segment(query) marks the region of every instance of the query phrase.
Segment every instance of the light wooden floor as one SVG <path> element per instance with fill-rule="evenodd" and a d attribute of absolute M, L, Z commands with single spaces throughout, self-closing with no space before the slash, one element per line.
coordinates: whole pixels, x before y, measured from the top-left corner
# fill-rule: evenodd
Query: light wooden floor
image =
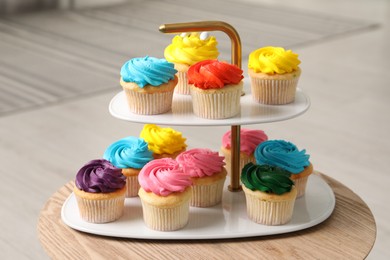
<path fill-rule="evenodd" d="M 288 1 L 284 0 L 240 0 L 241 3 L 263 5 L 271 10 L 291 11 L 311 17 L 316 15 L 339 21 L 367 21 L 357 30 L 349 30 L 311 41 L 307 40 L 307 34 L 299 35 L 306 40 L 289 43 L 300 56 L 303 71 L 300 86 L 311 98 L 312 105 L 309 111 L 296 119 L 271 124 L 247 126 L 262 129 L 273 139 L 287 139 L 307 150 L 316 169 L 344 183 L 365 200 L 376 218 L 378 231 L 377 241 L 368 259 L 390 259 L 388 247 L 390 243 L 390 205 L 384 198 L 389 195 L 390 176 L 388 166 L 390 143 L 388 136 L 390 129 L 390 90 L 388 85 L 390 64 L 390 2 L 383 0 L 319 0 L 315 1 L 305 0 Z M 55 51 L 51 52 L 53 41 L 45 47 L 41 34 L 37 33 L 35 46 L 21 41 L 14 48 L 32 55 L 37 52 L 46 53 L 51 60 L 66 58 L 66 64 L 74 65 L 63 75 L 51 75 L 51 68 L 43 66 L 44 70 L 39 69 L 39 62 L 31 70 L 35 72 L 30 74 L 19 73 L 27 70 L 22 56 L 4 50 L 5 43 L 9 48 L 10 38 L 0 37 L 0 60 L 10 61 L 17 58 L 20 66 L 13 69 L 2 66 L 0 72 L 0 86 L 18 87 L 3 79 L 18 77 L 27 79 L 38 72 L 43 85 L 53 82 L 53 91 L 70 83 L 83 86 L 89 91 L 74 91 L 64 98 L 60 95 L 45 96 L 32 100 L 30 105 L 5 112 L 0 117 L 0 174 L 3 186 L 0 190 L 1 219 L 0 226 L 0 245 L 1 259 L 47 259 L 36 237 L 36 222 L 40 209 L 51 194 L 74 177 L 75 173 L 82 164 L 91 159 L 101 157 L 104 150 L 112 141 L 128 135 L 138 135 L 142 125 L 115 120 L 107 111 L 109 100 L 120 90 L 117 75 L 120 63 L 127 51 L 141 52 L 142 46 L 124 42 L 118 48 L 108 44 L 111 40 L 103 35 L 96 46 L 108 45 L 112 52 L 99 49 L 105 56 L 96 57 L 93 62 L 79 55 L 93 56 L 78 42 L 74 43 L 78 48 L 72 57 L 63 55 L 70 38 L 58 37 Z M 193 128 L 172 126 L 187 136 L 189 146 L 218 149 L 221 135 L 226 131 L 227 127 Z M 41 17 L 24 15 L 20 18 L 13 17 L 0 24 L 0 35 L 6 35 L 10 24 L 29 24 L 32 28 L 38 24 L 38 28 L 52 28 L 48 23 L 55 20 L 55 14 L 42 13 Z M 84 69 L 89 76 L 82 78 L 72 77 L 74 69 Z M 173 21 L 156 12 L 155 23 L 159 24 Z M 156 34 L 156 45 L 161 44 L 162 34 L 146 30 L 146 35 Z M 38 31 L 18 30 L 14 36 L 22 37 Z M 229 47 L 228 41 L 221 39 L 221 49 L 225 54 Z M 109 37 L 119 37 L 124 32 L 119 29 Z M 237 17 L 230 18 L 245 29 L 245 23 L 240 24 Z M 101 72 L 97 78 L 93 77 L 92 69 Z M 99 15 L 98 11 L 88 10 L 89 15 Z M 216 17 L 220 19 L 224 17 L 215 9 Z M 7 103 L 10 110 L 17 101 Z M 68 15 L 74 19 L 79 17 L 77 13 Z M 78 37 L 82 39 L 87 36 L 83 31 Z M 245 37 L 250 37 L 250 33 L 243 29 Z M 3 77 L 5 72 L 13 77 Z M 77 34 L 77 28 L 73 28 L 73 33 Z M 364 27 L 368 24 L 380 25 Z M 116 60 L 106 60 L 114 56 Z M 138 1 L 144 5 L 147 1 Z M 133 37 L 141 37 L 140 33 Z"/>

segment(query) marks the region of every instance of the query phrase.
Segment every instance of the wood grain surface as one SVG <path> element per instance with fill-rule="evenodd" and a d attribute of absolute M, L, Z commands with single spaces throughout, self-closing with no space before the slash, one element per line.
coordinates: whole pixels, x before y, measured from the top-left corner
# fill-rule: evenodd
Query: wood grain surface
<path fill-rule="evenodd" d="M 355 193 L 339 182 L 323 174 L 317 172 L 332 188 L 336 197 L 336 205 L 333 213 L 327 220 L 320 224 L 308 229 L 287 234 L 248 238 L 213 240 L 187 240 L 183 241 L 175 240 L 146 240 L 115 238 L 94 235 L 74 230 L 63 223 L 61 219 L 61 207 L 72 191 L 73 183 L 69 182 L 50 197 L 41 212 L 38 223 L 38 231 L 40 242 L 51 259 L 189 259 L 321 259 L 364 259 L 370 251 L 375 241 L 376 235 L 376 225 L 372 213 L 365 203 Z"/>

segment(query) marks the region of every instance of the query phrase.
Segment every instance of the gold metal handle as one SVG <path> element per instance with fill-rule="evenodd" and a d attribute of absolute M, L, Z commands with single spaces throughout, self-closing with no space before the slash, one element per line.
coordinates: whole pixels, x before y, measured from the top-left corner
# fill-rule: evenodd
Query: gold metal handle
<path fill-rule="evenodd" d="M 224 32 L 228 35 L 231 40 L 231 63 L 241 68 L 242 64 L 242 56 L 241 41 L 239 35 L 235 29 L 229 24 L 225 22 L 219 21 L 202 21 L 200 22 L 174 23 L 172 24 L 164 24 L 159 27 L 160 32 L 165 33 L 199 32 L 202 31 L 220 31 Z M 231 128 L 231 182 L 228 188 L 231 192 L 241 191 L 242 189 L 240 183 L 240 125 L 232 125 Z"/>
<path fill-rule="evenodd" d="M 177 23 L 168 24 L 164 24 L 159 27 L 160 32 L 167 33 L 176 33 L 189 32 L 212 31 L 220 31 L 224 32 L 228 35 L 231 40 L 231 62 L 240 68 L 241 68 L 242 55 L 241 42 L 239 35 L 235 29 L 229 24 L 225 22 L 219 21 L 203 21 L 199 22 Z"/>

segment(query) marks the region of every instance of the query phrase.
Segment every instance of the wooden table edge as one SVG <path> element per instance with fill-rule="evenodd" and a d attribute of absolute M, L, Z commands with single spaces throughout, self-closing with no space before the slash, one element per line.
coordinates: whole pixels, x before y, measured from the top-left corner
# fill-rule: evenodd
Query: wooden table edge
<path fill-rule="evenodd" d="M 204 245 L 222 243 L 233 245 L 237 243 L 243 246 L 242 242 L 251 243 L 259 242 L 264 243 L 272 242 L 272 247 L 275 241 L 302 238 L 302 236 L 311 236 L 317 232 L 322 232 L 330 226 L 337 230 L 333 222 L 342 220 L 339 215 L 344 218 L 349 216 L 343 216 L 341 207 L 354 205 L 355 210 L 360 213 L 365 225 L 360 226 L 359 221 L 355 222 L 358 223 L 360 232 L 363 227 L 365 231 L 364 241 L 359 241 L 360 245 L 356 247 L 356 252 L 350 252 L 351 255 L 357 256 L 357 259 L 364 259 L 372 249 L 376 238 L 376 225 L 374 217 L 371 211 L 365 202 L 354 192 L 336 180 L 320 172 L 315 172 L 315 174 L 323 178 L 333 190 L 336 198 L 336 206 L 334 211 L 330 217 L 319 225 L 303 230 L 285 234 L 258 237 L 208 240 L 172 240 L 168 241 L 158 240 L 150 240 L 118 238 L 105 237 L 81 232 L 73 229 L 64 224 L 61 219 L 61 209 L 64 202 L 72 192 L 74 183 L 72 180 L 63 186 L 52 195 L 45 204 L 40 213 L 37 227 L 38 237 L 41 244 L 47 254 L 53 259 L 58 259 L 67 256 L 67 251 L 62 248 L 61 242 L 65 242 L 69 239 L 74 239 L 79 236 L 89 239 L 103 241 L 111 244 L 119 242 L 124 245 L 128 243 L 134 243 L 138 246 L 145 246 L 149 243 L 155 245 L 164 245 L 164 248 L 173 243 L 177 243 L 181 246 L 188 244 L 195 245 Z M 65 237 L 50 235 L 51 231 L 59 229 Z M 71 255 L 78 256 L 76 248 L 72 248 Z M 135 256 L 141 257 L 142 252 L 136 252 Z M 336 254 L 335 250 L 327 252 L 331 254 Z M 84 248 L 80 251 L 87 252 L 88 250 Z M 344 253 L 348 256 L 347 252 L 340 251 L 339 253 Z M 269 250 L 273 251 L 276 249 L 272 248 Z M 296 256 L 301 257 L 298 252 Z"/>

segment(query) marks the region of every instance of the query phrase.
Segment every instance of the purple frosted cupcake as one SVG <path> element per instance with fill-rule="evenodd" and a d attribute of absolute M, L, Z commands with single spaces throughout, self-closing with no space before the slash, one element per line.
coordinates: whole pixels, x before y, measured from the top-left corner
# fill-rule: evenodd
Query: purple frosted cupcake
<path fill-rule="evenodd" d="M 76 198 L 81 218 L 85 221 L 93 223 L 104 223 L 116 220 L 123 215 L 125 197 L 126 187 L 126 177 L 122 174 L 121 169 L 115 167 L 108 161 L 104 159 L 96 159 L 98 160 L 93 160 L 84 165 L 78 172 L 76 176 L 74 191 Z"/>

